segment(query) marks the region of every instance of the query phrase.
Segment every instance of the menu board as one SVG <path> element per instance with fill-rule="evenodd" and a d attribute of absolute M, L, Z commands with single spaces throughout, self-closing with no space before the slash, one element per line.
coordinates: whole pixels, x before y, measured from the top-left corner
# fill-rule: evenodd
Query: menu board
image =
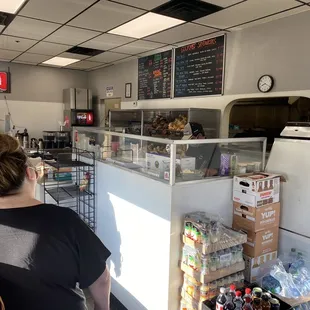
<path fill-rule="evenodd" d="M 138 64 L 138 99 L 141 100 L 149 99 L 170 98 L 171 94 L 171 73 L 172 55 L 172 51 L 170 50 L 168 51 L 145 57 L 139 59 Z"/>
<path fill-rule="evenodd" d="M 224 55 L 224 50 L 225 36 L 220 36 L 206 40 L 181 47 L 175 50 L 175 70 L 174 97 L 200 96 L 222 94 L 223 88 L 223 77 Z"/>

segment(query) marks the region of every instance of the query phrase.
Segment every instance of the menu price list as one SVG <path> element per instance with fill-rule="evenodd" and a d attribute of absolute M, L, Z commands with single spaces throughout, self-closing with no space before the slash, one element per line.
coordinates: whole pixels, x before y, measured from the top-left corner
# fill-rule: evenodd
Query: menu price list
<path fill-rule="evenodd" d="M 181 47 L 175 50 L 175 97 L 200 96 L 222 94 L 223 73 L 224 59 L 224 49 L 225 37 L 223 36 L 218 37 L 206 40 Z"/>
<path fill-rule="evenodd" d="M 139 59 L 138 66 L 138 96 L 139 100 L 151 99 L 170 98 L 171 94 L 171 78 L 172 50 L 145 57 Z"/>

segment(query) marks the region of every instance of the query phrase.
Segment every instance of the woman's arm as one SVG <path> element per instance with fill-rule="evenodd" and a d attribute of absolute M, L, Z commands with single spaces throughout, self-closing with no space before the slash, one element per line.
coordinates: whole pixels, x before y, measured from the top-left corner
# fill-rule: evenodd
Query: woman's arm
<path fill-rule="evenodd" d="M 110 310 L 110 301 L 111 279 L 109 271 L 106 267 L 106 269 L 102 274 L 89 288 L 90 293 L 93 299 L 94 299 L 94 303 L 95 307 L 94 310 Z"/>

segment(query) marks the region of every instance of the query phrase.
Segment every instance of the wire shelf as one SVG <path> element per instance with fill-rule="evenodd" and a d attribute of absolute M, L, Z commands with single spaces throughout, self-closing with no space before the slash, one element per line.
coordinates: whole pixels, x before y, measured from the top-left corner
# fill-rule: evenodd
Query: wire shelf
<path fill-rule="evenodd" d="M 96 212 L 95 189 L 95 154 L 84 150 L 73 148 L 71 153 L 60 153 L 58 154 L 55 162 L 46 161 L 46 166 L 52 166 L 55 170 L 53 175 L 53 179 L 45 179 L 43 185 L 44 185 L 45 201 L 50 197 L 56 202 L 58 206 L 70 208 L 76 212 L 80 217 L 94 232 L 96 228 Z"/>

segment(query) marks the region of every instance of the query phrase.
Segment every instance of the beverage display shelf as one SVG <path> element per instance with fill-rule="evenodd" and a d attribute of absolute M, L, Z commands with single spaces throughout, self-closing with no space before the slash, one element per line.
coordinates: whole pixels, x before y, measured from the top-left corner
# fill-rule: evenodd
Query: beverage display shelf
<path fill-rule="evenodd" d="M 218 242 L 211 244 L 208 246 L 206 246 L 200 243 L 198 243 L 182 234 L 183 243 L 191 247 L 196 249 L 201 253 L 205 255 L 213 253 L 218 251 L 227 249 L 232 247 L 235 246 L 243 244 L 247 242 L 247 235 L 243 233 L 232 230 L 233 229 L 224 228 L 224 232 L 221 236 L 220 240 Z M 229 230 L 233 232 L 235 236 L 235 237 L 230 236 L 225 230 L 229 231 Z"/>
<path fill-rule="evenodd" d="M 219 270 L 213 271 L 208 274 L 203 274 L 200 272 L 194 270 L 190 267 L 187 265 L 183 263 L 181 263 L 181 270 L 198 281 L 202 283 L 209 283 L 211 282 L 230 275 L 244 270 L 245 268 L 245 262 L 241 262 Z"/>

